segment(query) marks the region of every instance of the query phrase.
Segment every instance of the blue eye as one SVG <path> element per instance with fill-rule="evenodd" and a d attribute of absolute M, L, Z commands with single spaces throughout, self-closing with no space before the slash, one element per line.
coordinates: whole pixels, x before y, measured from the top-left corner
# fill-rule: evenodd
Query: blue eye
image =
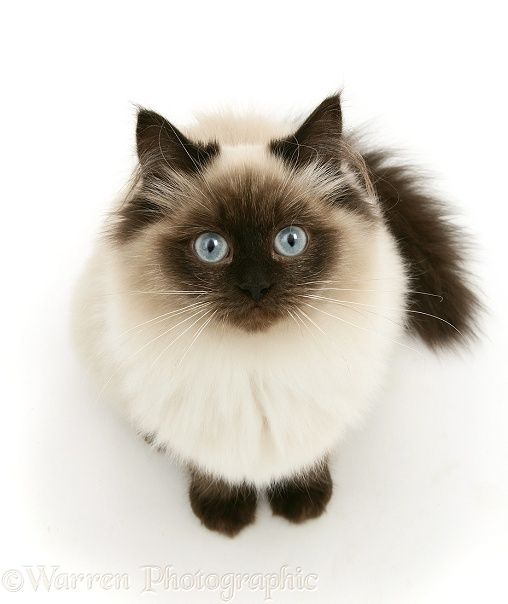
<path fill-rule="evenodd" d="M 274 243 L 275 250 L 280 254 L 284 256 L 297 256 L 303 252 L 307 243 L 307 236 L 305 232 L 302 228 L 295 226 L 291 226 L 283 229 L 276 235 Z"/>
<path fill-rule="evenodd" d="M 224 237 L 216 233 L 208 232 L 200 235 L 195 241 L 194 246 L 196 253 L 201 260 L 212 263 L 221 261 L 228 254 L 229 247 Z"/>

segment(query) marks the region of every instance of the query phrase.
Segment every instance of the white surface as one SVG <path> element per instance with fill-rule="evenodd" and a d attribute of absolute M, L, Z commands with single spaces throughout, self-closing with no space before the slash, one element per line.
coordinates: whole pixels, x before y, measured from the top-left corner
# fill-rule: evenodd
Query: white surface
<path fill-rule="evenodd" d="M 148 600 L 141 565 L 173 566 L 176 573 L 215 573 L 227 581 L 228 573 L 275 573 L 286 564 L 290 573 L 317 574 L 313 591 L 274 590 L 274 602 L 421 603 L 507 602 L 508 472 L 506 341 L 506 109 L 507 105 L 501 3 L 426 3 L 419 8 L 402 3 L 214 3 L 91 3 L 19 3 L 4 11 L 2 22 L 2 220 L 2 398 L 0 424 L 2 495 L 0 499 L 0 572 L 18 568 L 25 583 L 15 596 L 0 585 L 1 601 L 132 602 Z M 325 517 L 298 528 L 272 517 L 263 503 L 257 522 L 232 541 L 202 529 L 188 506 L 185 480 L 179 469 L 146 448 L 106 406 L 96 404 L 96 393 L 73 356 L 68 333 L 68 306 L 71 289 L 109 204 L 129 174 L 133 154 L 134 102 L 151 106 L 177 123 L 190 118 L 191 111 L 231 104 L 300 113 L 343 85 L 345 121 L 351 125 L 372 118 L 377 139 L 401 144 L 442 176 L 441 187 L 460 208 L 478 240 L 477 267 L 490 310 L 481 344 L 461 356 L 420 354 L 402 349 L 378 407 L 362 431 L 351 435 L 334 461 L 335 494 Z M 25 566 L 59 565 L 61 573 L 129 573 L 130 590 L 32 588 Z M 159 584 L 155 595 L 176 602 L 221 602 L 220 591 L 163 589 Z M 263 602 L 264 591 L 244 588 L 231 601 Z M 13 574 L 3 580 L 12 586 L 20 576 Z"/>

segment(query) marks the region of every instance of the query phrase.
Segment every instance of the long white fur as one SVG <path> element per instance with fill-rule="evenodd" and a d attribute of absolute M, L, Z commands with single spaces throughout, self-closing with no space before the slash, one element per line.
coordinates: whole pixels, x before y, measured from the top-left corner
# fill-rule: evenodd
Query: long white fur
<path fill-rule="evenodd" d="M 133 291 L 128 258 L 143 253 L 142 240 L 131 245 L 128 253 L 106 238 L 101 238 L 80 282 L 76 296 L 75 319 L 78 346 L 98 379 L 101 399 L 112 402 L 140 432 L 156 434 L 155 445 L 163 445 L 178 459 L 231 482 L 247 481 L 259 487 L 304 471 L 330 453 L 348 429 L 360 423 L 378 394 L 393 348 L 402 335 L 407 278 L 395 242 L 382 223 L 363 231 L 361 219 L 339 208 L 334 217 L 346 230 L 350 239 L 344 243 L 354 261 L 347 279 L 327 287 L 347 288 L 345 292 L 326 288 L 328 284 L 316 283 L 316 295 L 348 301 L 344 305 L 313 298 L 302 299 L 301 314 L 283 320 L 265 332 L 249 333 L 213 321 L 209 307 L 203 306 L 151 322 L 158 313 L 146 314 L 145 294 Z M 227 170 L 229 165 L 251 161 L 272 170 L 276 164 L 261 143 L 286 131 L 288 125 L 213 117 L 187 133 L 199 139 L 215 138 L 226 145 L 215 170 Z M 206 301 L 206 296 L 191 296 L 187 304 Z"/>

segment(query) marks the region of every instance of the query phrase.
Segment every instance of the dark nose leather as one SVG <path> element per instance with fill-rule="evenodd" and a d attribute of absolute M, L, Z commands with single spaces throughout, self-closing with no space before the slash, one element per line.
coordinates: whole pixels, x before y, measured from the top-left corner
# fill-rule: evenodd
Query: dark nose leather
<path fill-rule="evenodd" d="M 243 283 L 239 286 L 242 291 L 251 297 L 256 301 L 261 300 L 268 292 L 271 286 L 271 284 L 267 282 L 260 282 L 258 283 Z"/>

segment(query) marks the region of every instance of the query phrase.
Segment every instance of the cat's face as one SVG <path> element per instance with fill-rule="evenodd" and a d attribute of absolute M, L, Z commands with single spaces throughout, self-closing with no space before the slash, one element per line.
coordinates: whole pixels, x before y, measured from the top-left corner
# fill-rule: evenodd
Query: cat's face
<path fill-rule="evenodd" d="M 209 182 L 199 201 L 177 211 L 169 218 L 157 244 L 162 272 L 174 288 L 185 290 L 190 287 L 206 292 L 203 296 L 212 301 L 216 319 L 227 321 L 248 331 L 266 328 L 281 318 L 290 316 L 291 311 L 302 304 L 302 296 L 316 280 L 329 278 L 338 258 L 340 246 L 340 231 L 323 203 L 309 192 L 300 192 L 292 186 L 285 186 L 273 176 L 245 169 L 233 179 L 221 179 L 217 182 Z"/>
<path fill-rule="evenodd" d="M 131 271 L 135 282 L 145 291 L 174 292 L 183 305 L 206 301 L 209 318 L 248 331 L 263 330 L 282 320 L 294 320 L 302 316 L 319 284 L 334 281 L 342 273 L 344 282 L 361 268 L 363 254 L 358 250 L 375 220 L 370 201 L 362 189 L 339 164 L 340 123 L 327 105 L 317 116 L 313 114 L 291 140 L 273 142 L 271 146 L 222 150 L 217 143 L 194 144 L 156 114 L 141 111 L 138 123 L 138 148 L 142 174 L 127 204 L 122 208 L 115 235 L 120 244 L 134 249 Z M 325 139 L 326 166 L 315 162 L 307 149 L 316 150 L 316 136 L 322 136 L 324 127 L 329 127 Z M 295 157 L 294 140 L 298 140 L 299 157 Z M 317 122 L 312 129 L 307 123 L 312 119 Z M 332 149 L 329 136 L 337 138 Z"/>

